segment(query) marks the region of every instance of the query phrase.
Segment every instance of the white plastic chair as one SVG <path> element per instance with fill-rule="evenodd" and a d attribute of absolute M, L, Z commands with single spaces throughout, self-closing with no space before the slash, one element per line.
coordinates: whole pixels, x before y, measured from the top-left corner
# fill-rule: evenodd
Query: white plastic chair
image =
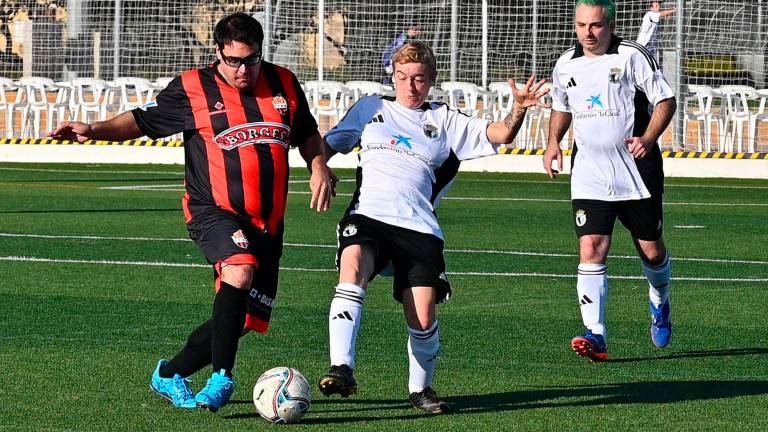
<path fill-rule="evenodd" d="M 494 93 L 483 90 L 473 83 L 457 81 L 446 81 L 441 84 L 441 89 L 448 94 L 448 103 L 451 108 L 457 109 L 470 115 L 482 118 L 493 118 Z M 480 102 L 480 107 L 477 106 Z"/>
<path fill-rule="evenodd" d="M 512 95 L 512 90 L 508 82 L 493 82 L 488 84 L 488 90 L 494 93 L 493 120 L 500 121 L 506 117 L 513 110 L 514 102 Z M 527 148 L 531 147 L 531 138 L 532 116 L 526 115 L 515 140 L 519 148 Z M 517 84 L 520 88 L 523 84 Z"/>
<path fill-rule="evenodd" d="M 494 106 L 492 107 L 493 113 L 493 119 L 496 121 L 503 119 L 508 113 L 512 111 L 514 100 L 512 97 L 512 93 L 511 88 L 508 82 L 503 82 L 492 82 L 488 84 L 488 91 L 494 93 Z"/>
<path fill-rule="evenodd" d="M 757 94 L 755 89 L 749 86 L 733 85 L 726 85 L 719 88 L 723 104 L 726 110 L 725 124 L 726 134 L 724 151 L 732 152 L 736 150 L 741 153 L 743 146 L 743 132 L 744 126 L 749 124 L 751 115 L 749 107 L 749 100 L 757 98 Z"/>
<path fill-rule="evenodd" d="M 320 122 L 320 117 L 325 116 L 333 118 L 338 122 L 343 117 L 346 112 L 350 95 L 349 91 L 343 83 L 334 81 L 306 81 L 304 84 L 305 92 L 307 96 L 310 111 L 317 121 Z"/>
<path fill-rule="evenodd" d="M 118 99 L 116 102 L 118 107 L 116 112 L 120 113 L 144 106 L 151 101 L 156 87 L 147 79 L 136 77 L 121 77 L 114 80 L 114 85 L 116 89 L 114 94 Z"/>
<path fill-rule="evenodd" d="M 57 86 L 53 80 L 45 77 L 24 77 L 19 80 L 19 93 L 14 107 L 21 112 L 21 137 L 30 137 L 39 138 L 43 135 L 43 131 L 50 132 L 53 127 L 53 112 L 62 112 L 59 121 L 63 120 L 63 116 L 67 105 L 63 99 L 62 95 L 65 90 Z M 53 101 L 49 100 L 49 92 L 55 92 L 56 96 L 52 97 Z M 45 113 L 45 130 L 42 126 Z"/>
<path fill-rule="evenodd" d="M 4 111 L 5 125 L 5 134 L 6 138 L 12 138 L 14 135 L 14 122 L 15 98 L 11 102 L 9 92 L 14 91 L 18 92 L 18 87 L 13 80 L 6 78 L 0 78 L 0 110 Z"/>
<path fill-rule="evenodd" d="M 108 111 L 116 111 L 117 106 L 112 101 L 111 93 L 114 89 L 104 80 L 93 78 L 78 78 L 71 81 L 73 89 L 70 101 L 70 109 L 74 112 L 77 119 L 84 122 L 89 123 L 95 120 L 102 121 L 106 120 Z"/>
<path fill-rule="evenodd" d="M 535 121 L 534 132 L 534 136 L 531 148 L 535 148 L 541 141 L 541 147 L 546 149 L 548 137 L 545 125 L 548 126 L 551 113 L 551 108 L 534 106 L 529 108 L 527 115 L 532 115 L 531 122 Z M 549 89 L 549 92 L 539 100 L 543 103 L 551 106 L 552 102 L 552 98 L 551 96 L 553 89 L 552 83 L 545 83 L 543 87 L 545 89 Z"/>
<path fill-rule="evenodd" d="M 716 122 L 718 129 L 718 145 L 721 152 L 724 148 L 724 143 L 726 135 L 725 112 L 713 113 L 712 106 L 714 99 L 719 96 L 711 87 L 704 85 L 688 85 L 689 91 L 695 99 L 696 104 L 693 110 L 687 109 L 685 114 L 683 136 L 687 140 L 687 127 L 689 119 L 697 122 L 697 150 L 711 152 L 713 143 L 712 136 L 712 123 Z"/>
<path fill-rule="evenodd" d="M 427 97 L 427 101 L 432 102 L 447 103 L 448 94 L 444 91 L 440 89 L 433 86 L 430 89 Z M 391 94 L 394 94 L 394 89 L 390 89 Z"/>
<path fill-rule="evenodd" d="M 748 151 L 751 153 L 755 152 L 755 146 L 759 133 L 758 122 L 768 122 L 768 112 L 766 111 L 768 100 L 768 89 L 755 90 L 759 99 L 759 104 L 756 112 L 751 115 L 749 127 L 750 133 L 749 147 Z"/>
<path fill-rule="evenodd" d="M 76 114 L 71 109 L 70 103 L 73 90 L 74 90 L 70 81 L 62 81 L 60 82 L 55 82 L 52 91 L 56 92 L 55 101 L 51 104 L 49 104 L 48 114 L 48 118 L 53 121 L 55 118 L 56 125 L 68 119 L 74 119 Z M 50 129 L 52 130 L 53 126 L 52 124 Z"/>
<path fill-rule="evenodd" d="M 382 95 L 386 94 L 385 88 L 382 84 L 372 81 L 348 81 L 345 85 L 350 93 L 351 101 L 353 103 L 363 97 L 371 95 Z"/>

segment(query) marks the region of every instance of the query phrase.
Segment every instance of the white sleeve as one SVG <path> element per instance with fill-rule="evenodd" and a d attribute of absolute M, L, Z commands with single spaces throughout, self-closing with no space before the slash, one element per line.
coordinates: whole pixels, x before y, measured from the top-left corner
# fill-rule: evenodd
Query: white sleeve
<path fill-rule="evenodd" d="M 633 76 L 636 86 L 645 93 L 650 103 L 654 106 L 660 101 L 669 98 L 674 97 L 674 92 L 660 70 L 656 62 L 646 50 L 641 48 L 632 56 L 632 62 Z"/>
<path fill-rule="evenodd" d="M 363 130 L 376 112 L 380 105 L 380 98 L 377 96 L 367 96 L 359 100 L 352 106 L 344 117 L 337 125 L 327 132 L 324 138 L 328 145 L 337 152 L 346 154 L 359 145 Z"/>
<path fill-rule="evenodd" d="M 661 14 L 658 12 L 648 12 L 643 18 L 636 42 L 644 46 L 648 44 L 653 34 L 653 30 L 654 24 L 657 24 L 659 22 Z"/>
<path fill-rule="evenodd" d="M 648 29 L 650 23 L 647 13 L 642 20 L 641 24 L 636 41 L 639 45 L 640 44 L 644 46 L 649 42 L 650 37 L 650 33 Z"/>
<path fill-rule="evenodd" d="M 457 110 L 449 109 L 446 104 L 438 108 L 445 111 L 444 129 L 446 134 L 446 140 L 450 145 L 459 160 L 467 160 L 495 154 L 496 151 L 488 139 L 486 130 L 491 121 L 469 116 Z"/>
<path fill-rule="evenodd" d="M 566 91 L 566 85 L 561 82 L 558 71 L 557 63 L 552 74 L 552 87 L 551 91 L 552 103 L 552 109 L 561 112 L 571 112 Z"/>

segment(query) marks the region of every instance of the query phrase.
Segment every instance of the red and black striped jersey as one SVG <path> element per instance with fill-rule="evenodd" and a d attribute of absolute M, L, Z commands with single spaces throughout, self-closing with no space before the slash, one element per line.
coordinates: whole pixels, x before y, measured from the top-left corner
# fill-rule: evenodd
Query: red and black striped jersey
<path fill-rule="evenodd" d="M 311 115 L 305 96 L 294 74 L 285 68 L 263 61 L 257 82 L 252 90 L 242 92 L 230 86 L 217 71 L 217 63 L 204 68 L 190 70 L 175 78 L 157 97 L 154 103 L 132 112 L 142 131 L 151 138 L 160 138 L 180 132 L 184 132 L 186 193 L 183 199 L 185 217 L 188 223 L 202 210 L 214 206 L 247 217 L 257 228 L 273 234 L 280 232 L 285 211 L 288 186 L 288 147 L 299 145 L 318 132 L 317 123 Z"/>

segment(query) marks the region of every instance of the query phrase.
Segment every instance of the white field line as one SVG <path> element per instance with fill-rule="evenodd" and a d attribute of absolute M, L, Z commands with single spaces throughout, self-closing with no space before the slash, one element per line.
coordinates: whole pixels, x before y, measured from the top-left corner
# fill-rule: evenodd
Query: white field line
<path fill-rule="evenodd" d="M 62 264 L 120 265 L 160 267 L 210 268 L 210 265 L 166 262 L 124 261 L 108 260 L 91 260 L 57 259 L 17 256 L 0 256 L 0 261 L 27 262 L 36 262 Z M 514 277 L 532 277 L 555 278 L 576 278 L 576 274 L 525 273 L 507 272 L 447 272 L 451 276 Z M 697 281 L 720 282 L 768 282 L 768 278 L 721 278 L 699 277 L 687 277 L 675 276 L 674 281 Z M 290 267 L 279 267 L 283 271 L 312 272 L 336 272 L 336 269 L 325 269 Z M 646 280 L 641 276 L 610 275 L 614 279 L 639 280 Z"/>
<path fill-rule="evenodd" d="M 530 198 L 494 197 L 459 197 L 445 196 L 441 200 L 471 201 L 490 201 L 513 202 L 523 202 L 570 203 L 571 199 L 552 199 Z M 133 186 L 113 186 L 101 187 L 98 189 L 111 190 L 141 190 L 148 191 L 157 190 L 183 192 L 184 189 L 175 185 L 135 185 Z M 695 206 L 712 206 L 743 207 L 768 207 L 768 203 L 714 203 L 692 202 L 665 202 L 664 205 Z M 287 193 L 295 195 L 310 195 L 311 191 L 290 191 Z M 337 193 L 337 196 L 343 197 L 352 196 L 352 194 L 346 193 Z M 176 189 L 169 189 L 169 187 L 179 187 Z"/>
<path fill-rule="evenodd" d="M 78 170 L 56 169 L 21 168 L 4 167 L 0 167 L 0 171 L 22 171 L 45 172 L 70 173 L 87 173 L 110 174 L 170 174 L 183 176 L 185 172 L 181 171 L 136 171 L 98 170 Z"/>
<path fill-rule="evenodd" d="M 108 170 L 78 170 L 56 169 L 28 168 L 0 167 L 0 171 L 22 171 L 45 172 L 80 173 L 128 174 L 138 173 L 143 174 L 171 174 L 183 176 L 184 171 L 130 171 Z M 550 180 L 524 180 L 502 179 L 461 179 L 460 182 L 512 183 L 522 183 L 556 185 L 568 185 L 568 182 L 558 182 Z M 768 189 L 768 186 L 717 185 L 681 184 L 665 184 L 665 187 L 696 188 L 709 189 Z M 309 178 L 303 178 L 290 181 L 293 183 L 309 183 Z M 340 179 L 339 182 L 352 182 L 356 179 Z"/>
<path fill-rule="evenodd" d="M 159 190 L 175 192 L 181 192 L 185 191 L 183 185 L 179 183 L 172 184 L 144 185 L 111 186 L 99 187 L 99 189 L 104 190 L 133 190 L 150 191 Z M 292 181 L 294 180 L 288 182 L 292 184 L 297 183 L 309 183 L 302 181 Z M 310 192 L 288 192 L 291 193 L 304 193 L 308 194 Z M 351 196 L 351 193 L 346 195 Z"/>
<path fill-rule="evenodd" d="M 33 238 L 52 239 L 75 240 L 116 241 L 155 241 L 178 242 L 192 242 L 187 238 L 132 237 L 115 236 L 58 235 L 27 234 L 19 233 L 6 233 L 0 232 L 0 237 Z M 444 249 L 448 253 L 481 254 L 527 256 L 553 257 L 562 258 L 577 257 L 577 254 L 561 253 L 549 253 L 522 251 L 486 250 L 480 249 Z M 768 265 L 768 261 L 728 259 L 719 259 L 688 257 L 677 257 L 673 256 L 671 260 L 676 261 L 703 262 L 729 264 L 745 264 Z M 297 243 L 283 243 L 286 247 L 309 248 L 328 248 L 335 249 L 338 245 L 333 245 Z M 629 259 L 634 260 L 639 258 L 636 256 L 612 255 L 608 258 L 619 259 Z"/>
<path fill-rule="evenodd" d="M 469 197 L 449 197 L 443 197 L 442 200 L 454 200 L 477 201 L 519 201 L 542 202 L 565 202 L 570 203 L 571 199 L 544 199 L 522 198 L 505 198 Z M 764 207 L 768 206 L 768 203 L 714 203 L 692 202 L 664 202 L 663 205 L 695 206 L 729 206 Z"/>
<path fill-rule="evenodd" d="M 458 179 L 459 183 L 469 182 L 492 183 L 522 183 L 555 185 L 570 185 L 570 182 L 566 181 L 542 180 L 524 180 L 502 179 L 463 179 Z M 761 190 L 768 189 L 768 186 L 754 186 L 732 185 L 712 185 L 690 184 L 670 184 L 664 183 L 665 187 L 693 188 L 710 189 L 756 189 Z"/>

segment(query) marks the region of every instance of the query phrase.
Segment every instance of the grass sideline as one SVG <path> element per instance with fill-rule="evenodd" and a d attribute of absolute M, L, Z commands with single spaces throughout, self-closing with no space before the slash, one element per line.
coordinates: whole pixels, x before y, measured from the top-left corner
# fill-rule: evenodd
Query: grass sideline
<path fill-rule="evenodd" d="M 313 406 L 301 424 L 276 427 L 259 418 L 250 400 L 252 384 L 264 370 L 281 365 L 299 368 L 313 385 L 327 367 L 327 312 L 336 278 L 333 268 L 335 226 L 350 197 L 339 196 L 328 214 L 309 211 L 305 171 L 293 170 L 279 298 L 270 334 L 244 337 L 238 358 L 234 402 L 217 413 L 176 411 L 148 390 L 149 376 L 158 358 L 174 354 L 192 328 L 211 314 L 211 272 L 193 243 L 188 242 L 180 206 L 181 166 L 0 164 L 0 169 L 0 330 L 0 430 L 101 431 L 209 430 L 214 431 L 291 430 L 430 431 L 483 430 L 768 430 L 768 394 L 766 307 L 768 303 L 768 227 L 768 181 L 667 179 L 665 239 L 673 255 L 673 341 L 667 350 L 654 349 L 648 335 L 647 289 L 626 230 L 617 225 L 609 268 L 611 292 L 607 310 L 611 362 L 592 366 L 569 351 L 568 340 L 582 329 L 575 294 L 576 245 L 571 218 L 567 177 L 549 182 L 544 175 L 463 173 L 437 211 L 447 236 L 446 259 L 456 297 L 439 308 L 442 348 L 434 387 L 459 410 L 454 416 L 429 417 L 407 406 L 406 330 L 399 305 L 391 299 L 390 279 L 378 279 L 371 285 L 359 340 L 357 376 L 361 394 L 348 399 L 325 398 L 313 387 Z M 352 193 L 354 172 L 340 169 L 340 194 Z M 209 370 L 193 376 L 193 389 L 203 386 Z"/>

